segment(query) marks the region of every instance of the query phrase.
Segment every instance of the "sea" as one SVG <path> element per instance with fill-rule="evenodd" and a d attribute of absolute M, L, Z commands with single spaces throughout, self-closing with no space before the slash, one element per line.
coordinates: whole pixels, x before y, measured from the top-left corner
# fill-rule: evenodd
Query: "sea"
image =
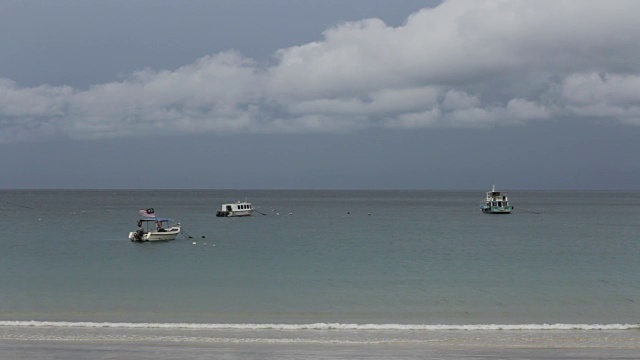
<path fill-rule="evenodd" d="M 506 190 L 515 211 L 507 215 L 482 214 L 479 207 L 487 189 L 459 191 L 399 190 L 0 190 L 0 359 L 390 359 L 640 359 L 640 191 L 540 191 Z M 183 234 L 169 242 L 136 243 L 128 240 L 129 231 L 135 231 L 140 209 L 148 209 L 182 224 Z M 257 209 L 251 217 L 221 218 L 214 216 L 224 203 L 247 200 Z"/>

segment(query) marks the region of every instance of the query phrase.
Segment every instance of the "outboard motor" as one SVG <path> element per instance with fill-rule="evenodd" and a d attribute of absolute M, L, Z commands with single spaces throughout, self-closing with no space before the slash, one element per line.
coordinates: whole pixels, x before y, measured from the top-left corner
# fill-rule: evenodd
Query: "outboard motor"
<path fill-rule="evenodd" d="M 140 229 L 139 229 L 135 232 L 134 237 L 136 241 L 142 241 L 142 237 L 144 234 L 144 230 Z"/>

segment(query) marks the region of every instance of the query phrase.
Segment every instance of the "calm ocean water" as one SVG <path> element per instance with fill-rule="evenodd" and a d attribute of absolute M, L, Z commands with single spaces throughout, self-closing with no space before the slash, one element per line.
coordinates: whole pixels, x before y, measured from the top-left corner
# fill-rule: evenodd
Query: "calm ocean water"
<path fill-rule="evenodd" d="M 94 341 L 109 339 L 200 341 L 339 343 L 442 342 L 449 344 L 518 344 L 545 337 L 548 347 L 584 342 L 591 347 L 638 343 L 640 325 L 640 192 L 576 191 L 507 191 L 516 210 L 511 215 L 486 215 L 478 210 L 485 191 L 310 191 L 242 190 L 150 191 L 123 190 L 49 191 L 0 191 L 0 340 L 30 340 L 64 338 Z M 139 209 L 154 207 L 158 215 L 178 220 L 188 235 L 166 243 L 131 243 L 126 236 L 135 229 Z M 249 218 L 215 218 L 221 204 L 247 198 L 263 213 Z"/>

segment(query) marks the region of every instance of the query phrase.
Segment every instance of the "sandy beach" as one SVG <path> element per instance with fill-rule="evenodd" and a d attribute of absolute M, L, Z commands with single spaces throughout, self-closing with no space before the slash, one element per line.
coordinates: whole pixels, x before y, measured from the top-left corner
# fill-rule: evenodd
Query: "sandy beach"
<path fill-rule="evenodd" d="M 0 358 L 18 360 L 44 360 L 63 359 L 76 360 L 125 359 L 136 360 L 153 359 L 157 360 L 170 359 L 332 359 L 353 359 L 357 358 L 376 359 L 473 359 L 477 360 L 522 359 L 585 359 L 638 359 L 639 348 L 591 348 L 565 347 L 561 348 L 511 347 L 507 348 L 474 346 L 458 347 L 417 344 L 377 344 L 373 345 L 321 344 L 256 344 L 210 343 L 140 342 L 116 341 L 85 342 L 79 341 L 35 341 L 1 340 L 0 345 Z"/>
<path fill-rule="evenodd" d="M 636 330 L 592 331 L 579 330 L 543 331 L 355 331 L 343 330 L 313 331 L 251 330 L 130 329 L 116 328 L 52 328 L 13 326 L 1 326 L 0 331 L 0 359 L 25 360 L 67 359 L 72 360 L 117 359 L 255 359 L 352 359 L 356 358 L 379 359 L 399 358 L 404 359 L 618 359 L 637 359 L 640 352 L 640 332 Z"/>

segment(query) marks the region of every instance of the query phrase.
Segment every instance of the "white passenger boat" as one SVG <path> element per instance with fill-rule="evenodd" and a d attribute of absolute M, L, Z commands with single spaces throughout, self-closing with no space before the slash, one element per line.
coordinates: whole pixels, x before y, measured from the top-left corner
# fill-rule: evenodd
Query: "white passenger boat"
<path fill-rule="evenodd" d="M 492 190 L 486 193 L 486 197 L 484 202 L 480 206 L 482 212 L 492 214 L 510 214 L 514 207 L 510 205 L 508 199 L 507 194 L 495 190 L 495 186 L 494 184 Z"/>
<path fill-rule="evenodd" d="M 175 240 L 177 236 L 181 233 L 181 227 L 179 223 L 172 225 L 172 220 L 165 218 L 157 218 L 143 218 L 137 221 L 138 229 L 129 233 L 129 239 L 135 242 L 166 241 Z"/>
<path fill-rule="evenodd" d="M 239 201 L 234 203 L 223 204 L 220 211 L 217 211 L 216 216 L 219 217 L 232 217 L 251 216 L 254 209 L 251 203 L 245 201 L 243 202 Z"/>

